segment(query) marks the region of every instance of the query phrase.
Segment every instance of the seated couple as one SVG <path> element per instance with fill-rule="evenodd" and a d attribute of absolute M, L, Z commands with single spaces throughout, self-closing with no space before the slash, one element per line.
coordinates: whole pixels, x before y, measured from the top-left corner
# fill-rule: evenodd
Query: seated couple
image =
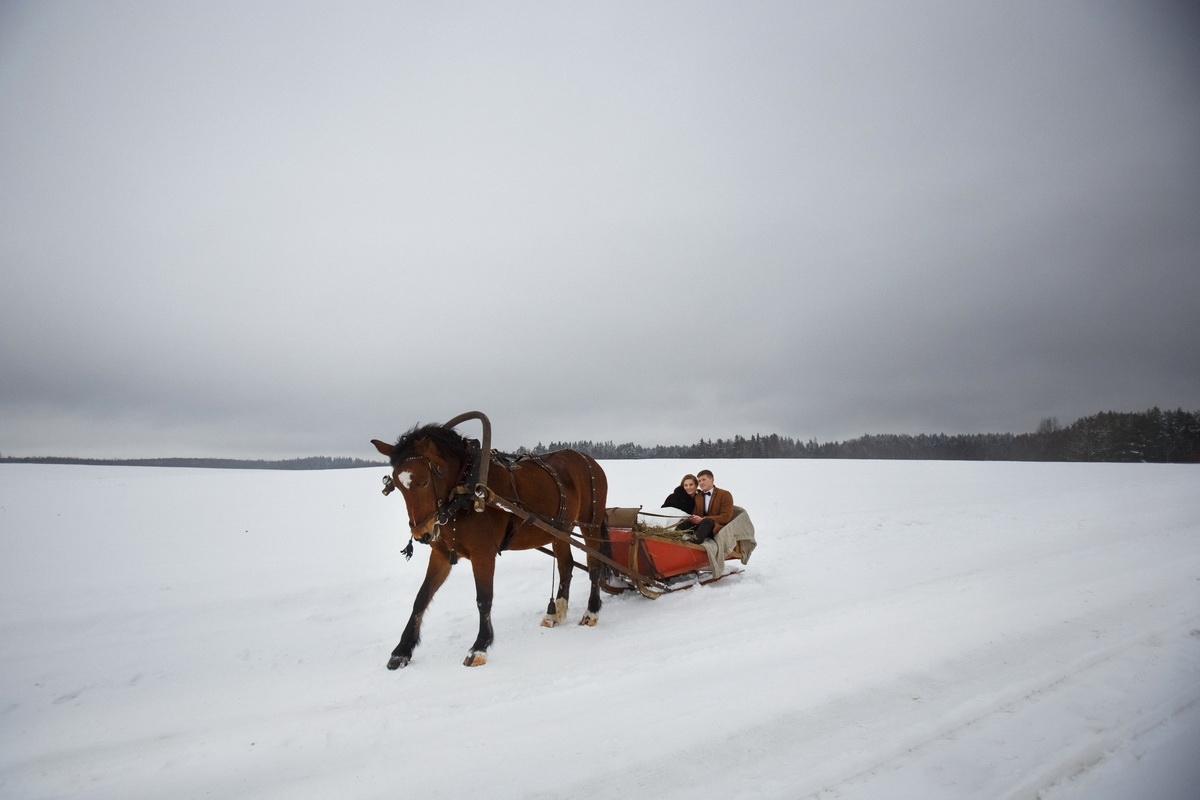
<path fill-rule="evenodd" d="M 684 537 L 700 542 L 712 537 L 733 519 L 734 511 L 733 496 L 729 491 L 715 487 L 712 471 L 702 470 L 696 475 L 686 474 L 680 484 L 661 506 L 681 510 L 690 516 L 674 527 L 691 532 Z"/>

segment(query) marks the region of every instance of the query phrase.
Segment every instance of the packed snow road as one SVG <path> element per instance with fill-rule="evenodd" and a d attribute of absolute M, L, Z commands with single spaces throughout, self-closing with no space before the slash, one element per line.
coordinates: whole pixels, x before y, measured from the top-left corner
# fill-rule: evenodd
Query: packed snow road
<path fill-rule="evenodd" d="M 651 601 L 629 594 L 607 600 L 597 628 L 539 628 L 552 580 L 550 559 L 536 553 L 506 553 L 497 564 L 494 648 L 485 668 L 461 667 L 477 625 L 469 565 L 458 566 L 430 609 L 412 666 L 395 673 L 384 669 L 424 573 L 425 548 L 406 564 L 403 501 L 378 494 L 379 470 L 309 473 L 0 465 L 0 797 L 460 797 L 476 791 L 499 797 L 995 798 L 1196 800 L 1200 767 L 1200 466 L 826 461 L 606 462 L 612 505 L 656 507 L 685 472 L 707 466 L 754 518 L 760 544 L 744 574 Z M 582 615 L 586 594 L 582 576 L 576 580 L 571 616 Z"/>

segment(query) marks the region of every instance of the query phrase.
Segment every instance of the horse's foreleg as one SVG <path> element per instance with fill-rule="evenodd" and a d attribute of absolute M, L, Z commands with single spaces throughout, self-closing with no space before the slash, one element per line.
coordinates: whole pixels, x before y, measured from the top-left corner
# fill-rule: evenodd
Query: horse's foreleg
<path fill-rule="evenodd" d="M 425 578 L 414 601 L 412 613 L 402 635 L 401 640 L 391 655 L 387 666 L 389 670 L 405 667 L 410 663 L 413 652 L 420 639 L 420 631 L 423 615 L 434 595 L 449 575 L 451 566 L 448 556 L 434 548 L 431 552 Z"/>
<path fill-rule="evenodd" d="M 479 632 L 477 638 L 464 662 L 464 666 L 480 666 L 487 662 L 487 649 L 492 644 L 494 637 L 490 615 L 493 598 L 493 583 L 495 567 L 495 554 L 473 553 L 471 559 L 476 588 L 476 600 L 479 613 Z"/>
<path fill-rule="evenodd" d="M 574 564 L 570 546 L 564 543 L 554 542 L 553 549 L 557 562 L 559 578 L 558 588 L 555 597 L 549 602 L 546 614 L 541 623 L 545 627 L 554 627 L 562 623 L 565 619 L 569 601 L 570 587 L 573 574 Z"/>

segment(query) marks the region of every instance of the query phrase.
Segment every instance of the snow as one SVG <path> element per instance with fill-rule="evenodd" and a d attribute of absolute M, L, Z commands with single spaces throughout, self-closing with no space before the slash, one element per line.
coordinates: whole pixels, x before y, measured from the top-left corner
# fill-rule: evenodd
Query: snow
<path fill-rule="evenodd" d="M 1200 791 L 1200 466 L 1160 465 L 827 461 L 606 461 L 611 505 L 656 507 L 682 473 L 708 466 L 754 518 L 759 546 L 744 573 L 652 601 L 632 594 L 607 597 L 598 627 L 539 627 L 552 583 L 552 560 L 536 552 L 504 554 L 497 567 L 494 646 L 484 667 L 461 666 L 477 628 L 469 564 L 459 565 L 430 608 L 412 666 L 394 673 L 385 669 L 423 575 L 427 548 L 406 564 L 403 501 L 378 492 L 383 468 L 309 473 L 0 464 L 0 796 L 25 798 L 356 797 L 685 798 L 1045 798 L 1196 800 Z M 577 576 L 569 620 L 583 615 L 587 582 Z"/>

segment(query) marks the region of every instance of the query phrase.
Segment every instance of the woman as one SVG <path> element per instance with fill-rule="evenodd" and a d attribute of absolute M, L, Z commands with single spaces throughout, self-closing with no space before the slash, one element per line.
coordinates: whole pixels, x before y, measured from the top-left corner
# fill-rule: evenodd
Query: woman
<path fill-rule="evenodd" d="M 661 507 L 678 509 L 686 514 L 692 514 L 695 508 L 695 494 L 697 490 L 698 480 L 694 475 L 688 474 L 683 477 L 680 485 L 667 497 Z"/>

